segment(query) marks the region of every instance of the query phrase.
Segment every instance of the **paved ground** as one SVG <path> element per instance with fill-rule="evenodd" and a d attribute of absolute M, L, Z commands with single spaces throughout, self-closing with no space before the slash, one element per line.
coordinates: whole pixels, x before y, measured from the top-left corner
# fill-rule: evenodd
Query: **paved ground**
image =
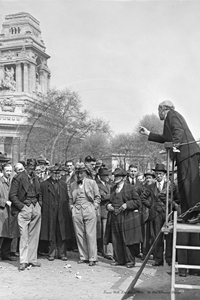
<path fill-rule="evenodd" d="M 20 272 L 17 269 L 18 263 L 11 263 L 3 261 L 0 264 L 0 276 L 1 280 L 0 293 L 0 300 L 69 300 L 73 299 L 88 300 L 120 300 L 125 294 L 127 297 L 127 299 L 146 300 L 152 299 L 165 300 L 170 299 L 170 282 L 169 267 L 159 267 L 155 268 L 151 266 L 150 260 L 140 277 L 134 290 L 131 294 L 127 295 L 126 290 L 133 279 L 141 264 L 139 258 L 134 269 L 129 269 L 122 267 L 111 267 L 109 260 L 99 258 L 98 266 L 90 267 L 85 264 L 77 265 L 78 256 L 77 253 L 69 252 L 69 259 L 66 263 L 59 260 L 50 262 L 44 257 L 40 257 L 39 260 L 42 264 L 42 268 L 34 268 Z M 183 300 L 190 299 L 195 300 L 200 299 L 198 291 L 189 291 L 179 290 L 176 295 L 176 300 Z M 196 283 L 200 283 L 200 277 L 191 276 L 186 278 L 177 278 L 179 282 Z M 70 263 L 71 267 L 66 266 Z"/>

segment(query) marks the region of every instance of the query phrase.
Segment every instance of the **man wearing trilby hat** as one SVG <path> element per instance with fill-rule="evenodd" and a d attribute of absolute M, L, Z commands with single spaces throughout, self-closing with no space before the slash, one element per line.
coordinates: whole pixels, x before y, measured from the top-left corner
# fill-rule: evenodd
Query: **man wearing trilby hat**
<path fill-rule="evenodd" d="M 67 258 L 67 254 L 66 250 L 67 244 L 67 240 L 71 240 L 71 214 L 69 208 L 69 200 L 67 184 L 60 179 L 60 175 L 62 168 L 58 166 L 54 166 L 49 169 L 51 175 L 46 181 L 41 182 L 42 204 L 42 218 L 40 238 L 41 241 L 47 241 L 49 244 L 49 248 L 48 259 L 52 262 L 56 257 L 66 262 Z"/>
<path fill-rule="evenodd" d="M 75 169 L 77 180 L 71 184 L 70 194 L 70 204 L 72 211 L 72 216 L 76 237 L 80 258 L 79 263 L 85 263 L 89 262 L 89 266 L 94 266 L 97 260 L 97 246 L 96 225 L 97 219 L 96 215 L 96 211 L 99 205 L 100 201 L 100 197 L 99 190 L 97 184 L 94 180 L 86 178 L 86 168 L 84 163 L 76 163 Z"/>

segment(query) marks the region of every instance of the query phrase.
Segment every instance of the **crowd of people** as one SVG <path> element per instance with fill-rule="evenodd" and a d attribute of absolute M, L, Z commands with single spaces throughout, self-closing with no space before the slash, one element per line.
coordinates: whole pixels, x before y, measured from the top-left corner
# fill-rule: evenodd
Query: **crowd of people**
<path fill-rule="evenodd" d="M 136 165 L 130 164 L 128 171 L 118 167 L 112 172 L 100 161 L 91 156 L 87 156 L 84 162 L 75 163 L 70 160 L 66 161 L 64 166 L 58 165 L 50 166 L 47 160 L 28 159 L 26 163 L 18 162 L 14 167 L 14 177 L 12 167 L 8 161 L 2 162 L 2 175 L 0 179 L 0 226 L 1 256 L 2 260 L 16 260 L 19 251 L 19 270 L 24 270 L 30 265 L 39 268 L 41 264 L 37 260 L 38 254 L 47 255 L 50 262 L 56 259 L 67 260 L 67 251 L 79 251 L 79 263 L 88 263 L 90 267 L 95 265 L 100 255 L 107 259 L 111 260 L 111 266 L 124 265 L 128 268 L 135 267 L 135 257 L 143 258 L 147 253 L 157 234 L 164 224 L 165 214 L 166 188 L 166 169 L 164 164 L 157 164 L 154 170 L 144 173 L 139 172 Z M 154 266 L 163 266 L 164 241 L 162 236 L 159 241 L 154 252 Z M 171 265 L 171 244 L 169 239 L 166 255 L 166 261 Z M 174 207 L 178 206 L 178 196 L 177 189 L 174 189 L 175 193 L 174 202 Z"/>
<path fill-rule="evenodd" d="M 127 171 L 119 167 L 112 171 L 101 161 L 89 155 L 84 161 L 75 163 L 71 160 L 67 160 L 64 165 L 55 164 L 51 167 L 46 159 L 29 159 L 25 162 L 18 162 L 13 169 L 6 156 L 0 154 L 0 161 L 2 165 L 2 171 L 0 179 L 0 247 L 2 260 L 17 260 L 17 255 L 19 251 L 19 270 L 23 271 L 29 266 L 38 267 L 42 266 L 38 261 L 38 253 L 47 255 L 50 262 L 56 259 L 67 260 L 67 251 L 78 251 L 79 255 L 78 264 L 87 263 L 91 266 L 95 265 L 100 255 L 109 260 L 112 266 L 123 265 L 130 269 L 135 266 L 136 257 L 144 258 L 158 235 L 160 236 L 153 250 L 153 266 L 163 266 L 165 260 L 170 267 L 172 262 L 172 234 L 165 235 L 160 233 L 166 219 L 166 200 L 168 196 L 169 210 L 177 210 L 179 214 L 186 212 L 184 221 L 180 216 L 179 221 L 194 224 L 200 221 L 199 207 L 194 205 L 198 202 L 199 176 L 199 148 L 196 144 L 182 116 L 174 110 L 173 104 L 168 100 L 159 105 L 159 115 L 161 120 L 165 120 L 163 135 L 154 134 L 144 127 L 140 127 L 141 134 L 147 135 L 150 141 L 165 142 L 174 141 L 172 149 L 176 154 L 176 169 L 172 180 L 166 177 L 167 172 L 165 164 L 157 163 L 154 168 L 144 173 L 140 172 L 137 164 L 130 164 Z M 197 251 L 191 250 L 178 250 L 178 261 L 183 264 L 194 265 L 200 265 L 200 258 Z M 200 238 L 198 233 L 185 234 L 181 232 L 178 236 L 179 244 L 185 244 L 195 246 L 200 246 Z M 179 268 L 179 276 L 187 276 L 187 269 Z M 190 269 L 189 274 L 200 275 L 198 270 Z M 187 214 L 187 208 L 195 207 L 193 214 Z M 182 149 L 187 143 L 187 147 Z"/>

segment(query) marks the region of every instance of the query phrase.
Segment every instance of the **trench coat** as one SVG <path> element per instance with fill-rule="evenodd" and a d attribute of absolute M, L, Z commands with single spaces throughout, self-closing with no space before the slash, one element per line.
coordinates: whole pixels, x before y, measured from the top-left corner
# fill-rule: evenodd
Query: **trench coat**
<path fill-rule="evenodd" d="M 41 183 L 42 205 L 42 212 L 41 210 L 42 216 L 41 227 L 40 240 L 52 241 L 54 236 L 54 227 L 53 229 L 55 218 L 55 211 L 56 207 L 55 198 L 55 192 L 51 177 L 47 179 L 47 180 Z M 59 189 L 58 210 L 58 221 L 62 240 L 67 240 L 72 238 L 72 226 L 71 215 L 69 207 L 69 199 L 68 194 L 67 185 L 64 181 L 60 180 L 58 182 Z"/>
<path fill-rule="evenodd" d="M 127 209 L 123 212 L 124 216 L 124 225 L 125 241 L 126 245 L 131 245 L 143 242 L 142 236 L 140 212 L 139 211 L 141 206 L 141 202 L 138 194 L 135 189 L 133 185 L 131 185 L 124 183 L 124 185 L 121 191 L 122 192 L 123 202 L 127 204 Z M 112 230 L 112 214 L 114 213 L 109 211 L 108 214 L 106 227 L 105 238 L 104 243 L 107 244 L 111 242 L 112 242 L 111 236 Z M 111 193 L 110 200 L 109 204 L 113 204 L 112 203 L 115 193 L 116 188 L 115 186 L 111 188 Z"/>

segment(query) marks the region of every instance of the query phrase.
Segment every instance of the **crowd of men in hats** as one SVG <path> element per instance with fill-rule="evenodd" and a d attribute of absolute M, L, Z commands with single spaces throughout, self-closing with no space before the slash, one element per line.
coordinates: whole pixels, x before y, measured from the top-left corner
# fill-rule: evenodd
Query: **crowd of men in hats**
<path fill-rule="evenodd" d="M 19 270 L 23 271 L 30 265 L 34 267 L 42 266 L 38 261 L 38 253 L 45 253 L 50 261 L 56 259 L 67 260 L 67 251 L 78 251 L 79 257 L 78 264 L 88 263 L 90 267 L 96 265 L 99 253 L 106 259 L 112 260 L 111 265 L 116 266 L 121 265 L 130 268 L 135 266 L 136 257 L 144 258 L 164 224 L 166 212 L 166 200 L 168 195 L 170 208 L 177 210 L 179 214 L 196 204 L 199 198 L 200 179 L 198 166 L 200 151 L 197 147 L 184 119 L 174 108 L 173 104 L 168 100 L 159 105 L 159 118 L 164 121 L 164 134 L 160 135 L 153 133 L 141 126 L 140 130 L 141 134 L 147 135 L 149 140 L 158 142 L 173 141 L 174 134 L 176 143 L 171 151 L 176 153 L 176 170 L 173 181 L 167 182 L 165 164 L 161 163 L 156 164 L 155 168 L 145 173 L 139 172 L 137 165 L 130 164 L 127 172 L 118 166 L 112 173 L 101 160 L 97 161 L 93 156 L 87 156 L 84 161 L 75 163 L 71 160 L 66 161 L 64 168 L 59 165 L 49 166 L 49 162 L 43 157 L 37 160 L 28 158 L 27 163 L 19 162 L 13 167 L 16 175 L 12 176 L 12 167 L 7 158 L 1 154 L 2 174 L 0 178 L 0 236 L 1 258 L 5 260 L 16 260 L 17 243 L 19 239 Z M 172 234 L 165 235 L 161 234 L 153 252 L 153 266 L 163 266 L 164 259 L 170 267 L 172 260 Z M 197 251 L 186 252 L 179 249 L 178 254 L 179 262 L 194 265 L 200 265 L 200 257 Z M 183 244 L 185 238 L 189 245 L 200 246 L 199 234 L 182 235 L 178 236 L 179 242 Z M 187 220 L 191 225 L 200 221 L 199 207 L 192 215 L 188 215 Z M 187 270 L 179 269 L 179 276 L 187 276 Z M 189 274 L 200 275 L 197 270 L 190 269 Z M 189 141 L 187 148 L 180 148 Z M 166 241 L 164 250 L 164 237 Z"/>
<path fill-rule="evenodd" d="M 67 260 L 67 251 L 78 250 L 79 256 L 78 263 L 88 263 L 90 267 L 95 265 L 100 254 L 106 259 L 112 260 L 111 265 L 124 265 L 128 268 L 135 267 L 135 257 L 145 256 L 164 222 L 166 194 L 166 183 L 165 178 L 166 170 L 164 164 L 158 164 L 154 170 L 144 174 L 138 171 L 137 166 L 130 164 L 128 172 L 118 167 L 112 172 L 100 161 L 91 156 L 87 156 L 84 162 L 79 162 L 74 165 L 73 160 L 66 161 L 64 168 L 56 164 L 47 168 L 49 162 L 44 159 L 28 159 L 26 163 L 18 162 L 14 167 L 14 177 L 11 165 L 6 157 L 2 155 L 2 175 L 0 179 L 0 231 L 1 259 L 6 260 L 17 260 L 17 252 L 19 252 L 19 270 L 23 271 L 30 265 L 34 267 L 42 266 L 38 261 L 38 253 L 46 254 L 50 262 L 56 259 Z M 164 242 L 162 236 L 154 252 L 154 266 L 163 265 Z M 171 239 L 167 243 L 166 260 L 171 265 Z M 178 194 L 175 188 L 174 207 L 178 206 Z"/>

